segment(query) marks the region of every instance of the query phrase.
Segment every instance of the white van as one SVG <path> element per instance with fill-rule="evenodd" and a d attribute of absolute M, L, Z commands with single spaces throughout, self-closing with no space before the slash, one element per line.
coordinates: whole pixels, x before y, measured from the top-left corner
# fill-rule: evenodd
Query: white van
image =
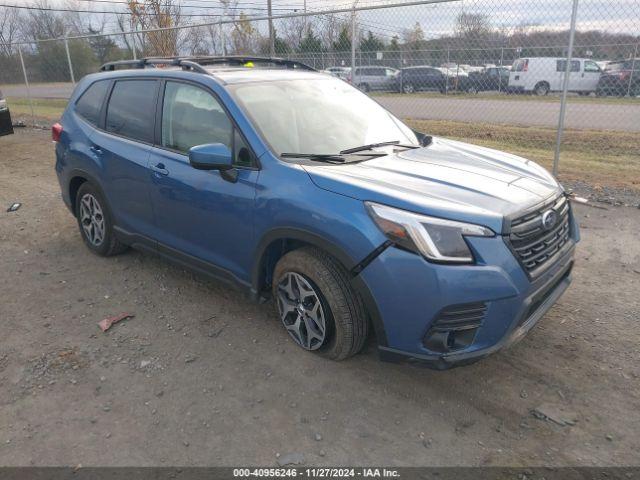
<path fill-rule="evenodd" d="M 548 57 L 534 57 L 532 58 L 521 58 L 514 61 L 510 74 L 508 86 L 510 91 L 517 92 L 532 92 L 538 95 L 546 95 L 551 91 L 562 91 L 564 73 L 566 68 L 566 58 Z M 582 58 L 573 58 L 571 62 L 570 69 L 569 86 L 568 90 L 583 95 L 587 95 L 595 91 L 602 71 L 595 61 Z"/>

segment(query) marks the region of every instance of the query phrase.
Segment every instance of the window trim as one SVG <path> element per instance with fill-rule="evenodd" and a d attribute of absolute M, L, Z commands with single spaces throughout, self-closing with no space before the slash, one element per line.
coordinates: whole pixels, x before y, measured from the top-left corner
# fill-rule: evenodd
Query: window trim
<path fill-rule="evenodd" d="M 254 166 L 240 166 L 234 165 L 233 168 L 244 170 L 261 170 L 261 165 L 258 157 L 239 126 L 225 104 L 213 90 L 207 86 L 197 82 L 187 79 L 170 77 L 159 79 L 161 83 L 155 113 L 155 125 L 153 138 L 153 147 L 186 157 L 188 162 L 188 154 L 162 145 L 162 115 L 167 82 L 183 83 L 203 90 L 212 95 L 222 108 L 224 112 L 227 116 L 232 126 L 231 139 L 232 144 L 231 146 L 232 156 L 235 160 L 235 131 L 239 131 L 238 132 L 249 149 L 254 161 Z"/>
<path fill-rule="evenodd" d="M 140 80 L 153 81 L 159 83 L 161 79 L 151 76 L 134 76 L 130 77 L 117 77 L 111 79 L 111 84 L 108 91 L 109 93 L 103 105 L 103 109 L 100 129 L 105 133 L 119 138 L 149 146 L 153 146 L 155 134 L 155 125 L 152 126 L 152 142 L 147 142 L 140 139 L 133 138 L 110 131 L 106 130 L 106 120 L 108 111 L 108 107 L 116 84 L 119 81 Z M 156 99 L 156 111 L 157 109 L 157 103 L 159 95 L 159 90 L 156 90 L 155 101 Z"/>

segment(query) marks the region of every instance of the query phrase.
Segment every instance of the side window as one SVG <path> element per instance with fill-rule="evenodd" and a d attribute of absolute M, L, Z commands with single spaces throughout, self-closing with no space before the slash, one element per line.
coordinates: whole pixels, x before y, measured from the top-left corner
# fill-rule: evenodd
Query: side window
<path fill-rule="evenodd" d="M 570 72 L 580 72 L 580 61 L 578 60 L 572 60 L 571 63 L 570 68 Z M 566 68 L 566 60 L 557 60 L 557 72 L 564 72 Z"/>
<path fill-rule="evenodd" d="M 132 139 L 150 143 L 153 141 L 154 115 L 158 82 L 154 80 L 122 80 L 116 82 L 110 98 L 107 111 L 106 130 Z"/>
<path fill-rule="evenodd" d="M 584 65 L 584 71 L 587 72 L 600 72 L 600 68 L 599 67 L 595 62 L 587 60 Z"/>
<path fill-rule="evenodd" d="M 162 146 L 185 153 L 193 146 L 214 143 L 222 143 L 232 149 L 232 125 L 221 105 L 210 93 L 198 87 L 184 83 L 172 82 L 166 82 L 162 118 Z"/>
<path fill-rule="evenodd" d="M 80 97 L 76 104 L 75 112 L 87 121 L 95 126 L 99 124 L 99 118 L 105 96 L 109 85 L 109 81 L 98 81 L 90 86 Z"/>

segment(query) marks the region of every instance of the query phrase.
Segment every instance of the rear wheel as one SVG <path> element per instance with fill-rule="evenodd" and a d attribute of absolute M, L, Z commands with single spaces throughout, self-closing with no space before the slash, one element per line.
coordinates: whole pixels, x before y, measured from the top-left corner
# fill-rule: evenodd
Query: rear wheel
<path fill-rule="evenodd" d="M 534 88 L 534 93 L 538 96 L 545 96 L 549 94 L 550 88 L 549 84 L 546 82 L 539 82 Z"/>
<path fill-rule="evenodd" d="M 474 86 L 470 86 L 469 88 L 468 86 L 467 92 L 470 94 L 474 94 L 474 95 L 478 93 L 478 88 Z"/>
<path fill-rule="evenodd" d="M 109 208 L 105 199 L 99 190 L 92 183 L 84 182 L 77 191 L 75 206 L 76 210 L 76 216 L 82 238 L 89 249 L 95 253 L 102 256 L 111 256 L 125 251 L 128 247 L 116 238 L 113 229 L 113 222 Z"/>
<path fill-rule="evenodd" d="M 366 83 L 362 83 L 358 85 L 358 88 L 364 92 L 369 92 L 370 90 L 370 86 Z"/>
<path fill-rule="evenodd" d="M 404 83 L 402 89 L 404 94 L 411 94 L 415 92 L 415 88 L 413 84 L 409 83 Z"/>
<path fill-rule="evenodd" d="M 331 256 L 317 248 L 305 247 L 288 253 L 282 257 L 276 265 L 273 277 L 273 297 L 276 303 L 279 316 L 285 328 L 293 340 L 301 347 L 334 360 L 342 360 L 354 355 L 362 349 L 368 333 L 368 321 L 362 300 L 350 285 L 347 271 Z"/>

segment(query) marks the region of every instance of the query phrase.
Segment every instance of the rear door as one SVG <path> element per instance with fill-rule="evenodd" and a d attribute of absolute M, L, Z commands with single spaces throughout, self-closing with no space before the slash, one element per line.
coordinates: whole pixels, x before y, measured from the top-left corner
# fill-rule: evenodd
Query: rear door
<path fill-rule="evenodd" d="M 8 135 L 13 133 L 13 129 L 12 124 L 10 113 L 6 100 L 3 96 L 2 92 L 0 90 L 0 136 Z"/>
<path fill-rule="evenodd" d="M 148 162 L 153 139 L 155 114 L 160 80 L 145 78 L 116 80 L 114 83 L 107 103 L 104 130 L 97 130 L 90 138 L 92 152 L 97 162 L 102 164 L 104 179 L 102 186 L 107 196 L 117 225 L 127 233 L 151 237 L 154 229 L 154 220 L 149 191 L 150 185 Z"/>

